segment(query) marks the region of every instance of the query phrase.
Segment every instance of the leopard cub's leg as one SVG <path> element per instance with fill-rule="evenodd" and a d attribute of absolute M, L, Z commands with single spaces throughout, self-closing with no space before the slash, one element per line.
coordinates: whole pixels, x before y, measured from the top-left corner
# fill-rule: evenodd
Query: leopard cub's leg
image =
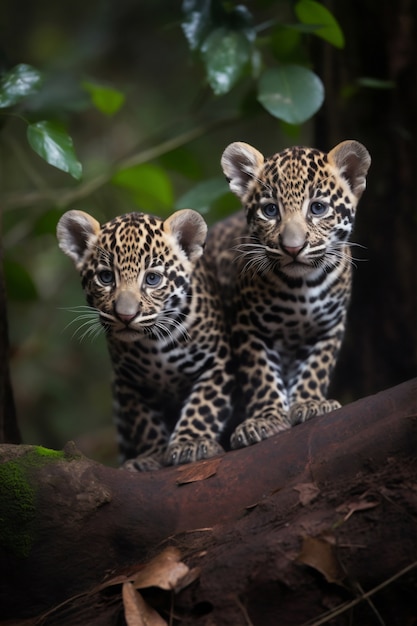
<path fill-rule="evenodd" d="M 118 433 L 119 447 L 122 459 L 121 469 L 132 471 L 149 471 L 159 469 L 163 466 L 163 461 L 169 438 L 169 433 L 162 415 L 158 412 L 147 406 L 143 400 L 133 396 L 130 403 L 128 393 L 123 393 L 123 403 L 115 406 L 115 420 Z"/>
<path fill-rule="evenodd" d="M 232 413 L 231 398 L 234 381 L 223 365 L 205 374 L 204 380 L 197 381 L 189 397 L 182 410 L 181 415 L 170 438 L 164 458 L 164 465 L 176 465 L 188 463 L 213 457 L 224 453 L 224 448 L 219 444 L 219 439 L 223 430 Z"/>
<path fill-rule="evenodd" d="M 292 427 L 287 414 L 289 408 L 286 389 L 283 381 L 281 359 L 276 353 L 269 349 L 258 339 L 251 339 L 248 333 L 246 343 L 240 340 L 239 369 L 239 388 L 238 393 L 242 395 L 239 401 L 247 418 L 237 426 L 231 437 L 230 443 L 232 448 L 239 448 L 252 445 Z"/>
<path fill-rule="evenodd" d="M 290 407 L 289 418 L 292 426 L 306 421 L 314 417 L 340 408 L 341 404 L 337 400 L 326 398 L 331 374 L 333 370 L 340 344 L 340 338 L 336 336 L 319 341 L 302 361 L 297 362 L 293 368 L 293 375 L 290 382 Z"/>

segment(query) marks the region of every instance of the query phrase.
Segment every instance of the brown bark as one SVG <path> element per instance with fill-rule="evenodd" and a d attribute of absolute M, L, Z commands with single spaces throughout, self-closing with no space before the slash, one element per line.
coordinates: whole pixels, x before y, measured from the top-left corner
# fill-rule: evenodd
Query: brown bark
<path fill-rule="evenodd" d="M 0 446 L 0 563 L 0 604 L 2 617 L 32 616 L 148 559 L 170 541 L 180 546 L 186 561 L 201 568 L 200 579 L 177 596 L 178 611 L 183 610 L 182 623 L 194 623 L 197 613 L 208 613 L 196 623 L 207 624 L 297 625 L 323 612 L 323 607 L 353 597 L 359 587 L 369 589 L 411 563 L 417 556 L 417 519 L 416 485 L 410 464 L 416 453 L 417 379 L 354 403 L 252 447 L 192 465 L 139 474 L 110 469 L 79 456 L 70 444 L 62 455 L 45 456 L 45 452 L 30 446 Z M 53 615 L 49 624 L 76 624 L 76 612 L 69 617 Z M 124 623 L 103 620 L 99 624 Z"/>

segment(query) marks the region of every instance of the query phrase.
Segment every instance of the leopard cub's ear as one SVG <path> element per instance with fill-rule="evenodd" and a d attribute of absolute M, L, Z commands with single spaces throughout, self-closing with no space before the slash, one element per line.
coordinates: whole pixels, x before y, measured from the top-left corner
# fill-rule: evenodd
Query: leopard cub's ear
<path fill-rule="evenodd" d="M 174 236 L 176 240 L 191 262 L 196 260 L 202 255 L 207 235 L 207 225 L 203 217 L 197 212 L 191 209 L 183 209 L 177 211 L 165 220 L 163 224 L 164 231 Z"/>
<path fill-rule="evenodd" d="M 371 158 L 366 148 L 359 142 L 352 140 L 347 140 L 337 145 L 328 153 L 328 161 L 337 167 L 341 176 L 347 181 L 353 193 L 358 201 L 366 187 L 366 176 L 371 163 Z"/>
<path fill-rule="evenodd" d="M 221 160 L 221 165 L 226 178 L 228 180 L 231 191 L 237 195 L 242 201 L 248 190 L 250 183 L 257 178 L 265 159 L 261 153 L 249 144 L 242 142 L 234 142 L 227 147 L 223 153 Z"/>
<path fill-rule="evenodd" d="M 59 246 L 64 253 L 72 259 L 77 269 L 81 269 L 86 251 L 91 248 L 91 244 L 96 240 L 100 229 L 100 223 L 88 214 L 82 211 L 72 210 L 65 213 L 60 219 L 57 226 L 57 235 Z"/>

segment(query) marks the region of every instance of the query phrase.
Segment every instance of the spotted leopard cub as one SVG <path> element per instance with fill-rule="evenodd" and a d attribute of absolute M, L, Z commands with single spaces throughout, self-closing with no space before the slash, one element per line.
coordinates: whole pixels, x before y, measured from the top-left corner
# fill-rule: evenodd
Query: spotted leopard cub
<path fill-rule="evenodd" d="M 178 211 L 165 220 L 142 213 L 131 213 L 117 217 L 101 226 L 92 216 L 80 211 L 73 210 L 64 214 L 58 223 L 57 232 L 60 247 L 73 261 L 80 274 L 88 305 L 96 312 L 105 331 L 114 374 L 113 396 L 121 455 L 126 469 L 151 470 L 166 465 L 186 463 L 222 453 L 221 436 L 231 411 L 230 395 L 233 379 L 229 371 L 230 363 L 229 345 L 225 333 L 218 294 L 202 258 L 207 229 L 205 222 L 197 212 L 190 210 Z"/>
<path fill-rule="evenodd" d="M 348 239 L 352 230 L 357 204 L 365 188 L 370 157 L 364 146 L 355 141 L 345 141 L 326 153 L 311 148 L 293 147 L 267 158 L 247 143 L 236 142 L 227 147 L 222 157 L 222 167 L 231 189 L 241 200 L 244 210 L 212 228 L 206 250 L 207 259 L 216 269 L 231 320 L 233 346 L 239 371 L 240 411 L 246 418 L 234 431 L 230 444 L 235 448 L 252 444 L 314 416 L 339 408 L 339 402 L 326 398 L 329 382 L 341 346 L 351 288 L 352 263 Z"/>

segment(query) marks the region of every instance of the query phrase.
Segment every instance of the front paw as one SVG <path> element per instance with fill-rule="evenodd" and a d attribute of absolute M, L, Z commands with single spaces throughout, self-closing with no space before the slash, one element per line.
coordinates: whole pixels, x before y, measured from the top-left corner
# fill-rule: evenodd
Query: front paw
<path fill-rule="evenodd" d="M 290 420 L 292 425 L 294 425 L 305 422 L 315 416 L 330 412 L 341 407 L 341 405 L 337 400 L 329 399 L 327 400 L 311 400 L 294 404 L 290 410 Z"/>
<path fill-rule="evenodd" d="M 233 449 L 244 447 L 257 443 L 274 435 L 290 428 L 290 424 L 285 416 L 274 416 L 250 418 L 241 423 L 232 434 L 230 441 Z"/>
<path fill-rule="evenodd" d="M 224 453 L 224 449 L 222 447 L 216 440 L 205 437 L 199 437 L 201 438 L 192 439 L 182 442 L 174 443 L 169 445 L 164 460 L 164 465 L 176 465 L 185 464 L 213 457 Z"/>
<path fill-rule="evenodd" d="M 137 457 L 128 460 L 123 463 L 120 467 L 120 469 L 129 471 L 133 472 L 142 471 L 152 471 L 160 469 L 163 467 L 161 453 L 153 454 L 148 454 L 138 455 Z"/>

